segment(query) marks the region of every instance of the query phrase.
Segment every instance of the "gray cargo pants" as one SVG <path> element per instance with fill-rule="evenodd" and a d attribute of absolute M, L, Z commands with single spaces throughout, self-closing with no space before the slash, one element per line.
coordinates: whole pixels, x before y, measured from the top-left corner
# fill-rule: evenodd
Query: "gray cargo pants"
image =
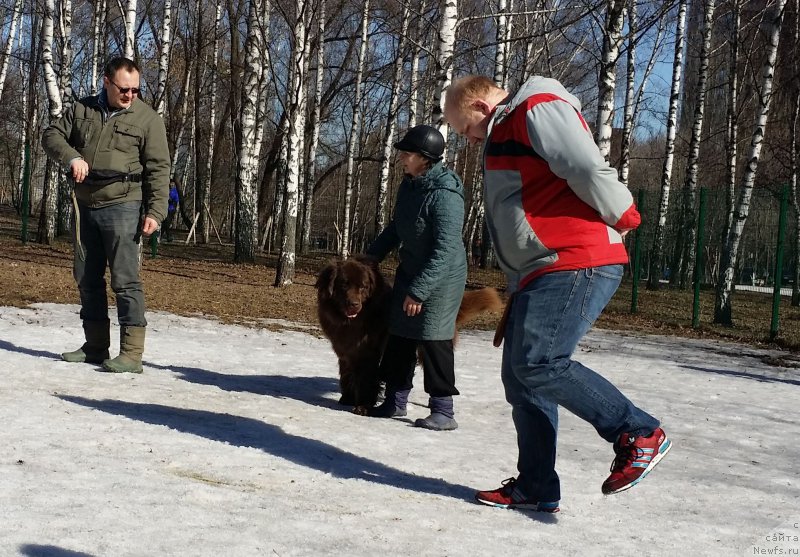
<path fill-rule="evenodd" d="M 121 326 L 146 326 L 143 288 L 139 275 L 139 247 L 141 212 L 141 202 L 135 200 L 95 209 L 78 204 L 79 214 L 75 224 L 79 226 L 80 247 L 74 235 L 72 240 L 75 244 L 73 274 L 80 291 L 81 307 L 80 318 L 85 321 L 100 321 L 108 319 L 108 302 L 106 291 L 105 271 L 107 265 L 111 272 L 111 286 L 116 295 L 117 314 Z"/>

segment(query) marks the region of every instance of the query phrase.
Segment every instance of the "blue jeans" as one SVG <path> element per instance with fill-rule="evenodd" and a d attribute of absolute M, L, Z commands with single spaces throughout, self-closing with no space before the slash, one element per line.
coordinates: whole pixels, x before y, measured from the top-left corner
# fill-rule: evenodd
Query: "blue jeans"
<path fill-rule="evenodd" d="M 546 274 L 534 280 L 514 296 L 505 330 L 502 366 L 502 377 L 507 401 L 511 404 L 519 449 L 517 486 L 529 498 L 540 501 L 558 501 L 560 497 L 560 483 L 555 468 L 559 405 L 590 423 L 604 439 L 612 443 L 624 432 L 647 435 L 659 426 L 659 421 L 636 407 L 611 383 L 595 372 L 571 358 L 578 343 L 601 313 L 619 286 L 622 276 L 622 265 L 610 265 L 573 271 L 565 271 Z"/>
<path fill-rule="evenodd" d="M 111 287 L 115 294 L 119 324 L 125 326 L 146 326 L 143 286 L 139 276 L 139 257 L 140 213 L 141 201 L 121 203 L 101 208 L 90 208 L 79 204 L 80 239 L 83 250 L 83 257 L 76 245 L 73 264 L 73 274 L 80 291 L 81 307 L 80 318 L 85 321 L 104 321 L 108 319 L 108 306 L 105 276 L 106 267 L 110 267 Z"/>

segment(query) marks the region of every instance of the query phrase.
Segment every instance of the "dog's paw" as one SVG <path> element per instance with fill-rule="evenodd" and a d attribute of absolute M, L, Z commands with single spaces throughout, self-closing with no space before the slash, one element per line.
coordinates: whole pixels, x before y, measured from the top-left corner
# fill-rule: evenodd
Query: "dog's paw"
<path fill-rule="evenodd" d="M 359 405 L 355 405 L 352 411 L 352 412 L 357 415 L 366 416 L 368 415 L 369 409 L 367 406 Z"/>

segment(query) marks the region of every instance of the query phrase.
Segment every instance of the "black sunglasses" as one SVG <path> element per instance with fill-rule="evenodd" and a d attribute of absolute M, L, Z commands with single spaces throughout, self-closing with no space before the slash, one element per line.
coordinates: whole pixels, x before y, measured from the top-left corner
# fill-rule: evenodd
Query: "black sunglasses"
<path fill-rule="evenodd" d="M 126 94 L 131 93 L 134 95 L 138 95 L 141 89 L 138 87 L 121 87 L 114 82 L 114 81 L 109 78 L 109 82 L 110 82 L 118 89 L 121 94 Z"/>

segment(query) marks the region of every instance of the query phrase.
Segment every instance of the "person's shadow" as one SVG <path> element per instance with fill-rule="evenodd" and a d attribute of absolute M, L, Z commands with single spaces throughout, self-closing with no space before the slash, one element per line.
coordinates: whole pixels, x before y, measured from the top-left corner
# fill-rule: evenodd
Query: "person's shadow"
<path fill-rule="evenodd" d="M 7 341 L 0 340 L 0 350 L 4 350 L 12 352 L 16 352 L 40 358 L 50 358 L 56 360 L 62 360 L 61 355 L 47 351 L 37 350 L 16 345 Z"/>
<path fill-rule="evenodd" d="M 88 553 L 70 550 L 51 545 L 29 544 L 24 544 L 19 547 L 20 554 L 29 557 L 93 557 L 93 555 Z"/>
<path fill-rule="evenodd" d="M 339 390 L 338 379 L 333 377 L 294 377 L 278 375 L 233 375 L 216 372 L 200 368 L 169 365 L 162 365 L 144 361 L 143 366 L 172 372 L 176 374 L 182 379 L 195 384 L 213 386 L 225 391 L 236 392 L 244 392 L 280 398 L 288 398 L 316 406 L 337 410 L 349 410 L 349 407 L 339 405 L 336 401 L 326 398 L 326 394 L 338 394 Z"/>
<path fill-rule="evenodd" d="M 450 483 L 444 480 L 411 474 L 348 452 L 323 442 L 289 434 L 277 426 L 249 418 L 195 409 L 185 409 L 153 404 L 147 404 L 113 400 L 96 400 L 77 396 L 57 395 L 62 400 L 111 414 L 123 416 L 146 423 L 166 426 L 174 430 L 237 446 L 255 448 L 303 466 L 345 479 L 357 479 L 421 493 L 441 495 L 461 500 L 471 500 L 474 490 L 466 486 Z"/>

